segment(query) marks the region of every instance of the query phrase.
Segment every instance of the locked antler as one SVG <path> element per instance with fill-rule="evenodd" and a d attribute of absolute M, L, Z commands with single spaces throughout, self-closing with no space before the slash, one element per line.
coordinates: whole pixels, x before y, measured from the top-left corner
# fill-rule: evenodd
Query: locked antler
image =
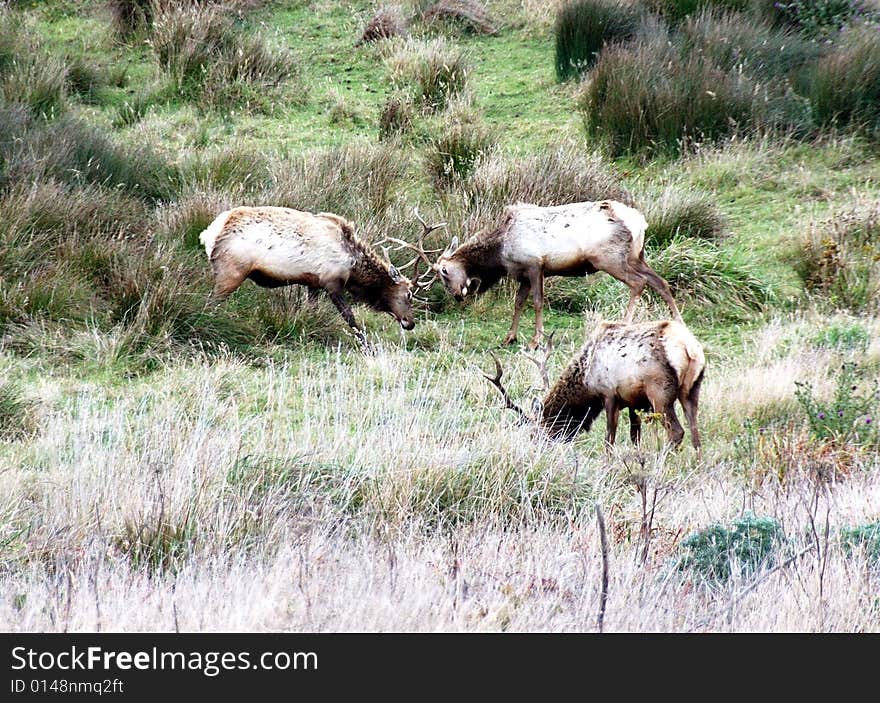
<path fill-rule="evenodd" d="M 501 379 L 503 375 L 503 370 L 500 362 L 495 354 L 491 354 L 495 364 L 496 372 L 494 377 L 482 372 L 483 377 L 497 389 L 503 398 L 505 405 L 505 409 L 509 409 L 515 412 L 524 420 L 530 420 L 529 416 L 515 403 L 511 399 L 507 391 L 501 383 Z"/>
<path fill-rule="evenodd" d="M 414 274 L 411 279 L 414 285 L 418 285 L 421 289 L 429 285 L 419 279 L 432 272 L 432 263 L 428 255 L 440 253 L 444 249 L 425 249 L 424 238 L 433 231 L 447 226 L 446 221 L 429 225 L 421 216 L 417 207 L 413 210 L 415 217 L 422 226 L 422 231 L 418 237 L 417 245 L 404 240 L 390 236 L 383 239 L 379 245 L 389 242 L 395 245 L 394 250 L 400 250 L 407 249 L 415 253 L 415 257 L 400 268 L 407 268 L 414 265 Z M 427 271 L 419 276 L 418 267 L 419 260 L 427 265 Z"/>
<path fill-rule="evenodd" d="M 549 373 L 547 367 L 548 362 L 552 354 L 553 348 L 553 339 L 556 329 L 548 335 L 544 344 L 541 349 L 541 357 L 524 354 L 525 357 L 537 366 L 543 385 L 543 391 L 548 391 L 550 387 Z"/>

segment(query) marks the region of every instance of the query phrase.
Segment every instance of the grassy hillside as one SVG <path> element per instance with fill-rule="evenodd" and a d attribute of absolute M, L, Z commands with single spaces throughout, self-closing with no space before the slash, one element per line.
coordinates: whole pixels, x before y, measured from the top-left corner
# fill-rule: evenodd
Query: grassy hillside
<path fill-rule="evenodd" d="M 781 16 L 767 3 L 587 2 L 559 4 L 511 0 L 449 4 L 459 17 L 431 20 L 432 1 L 385 7 L 391 38 L 358 42 L 381 7 L 371 2 L 49 2 L 0 5 L 0 625 L 7 630 L 592 630 L 598 613 L 601 560 L 595 506 L 605 515 L 612 547 L 607 630 L 877 630 L 880 539 L 880 395 L 880 152 L 873 96 L 880 80 L 875 14 L 842 14 L 822 25 L 806 0 Z M 669 282 L 688 324 L 707 349 L 708 371 L 699 412 L 704 452 L 667 450 L 659 424 L 650 420 L 640 449 L 629 446 L 624 421 L 614 451 L 604 452 L 600 426 L 570 445 L 555 444 L 506 413 L 479 373 L 500 356 L 512 395 L 528 405 L 543 394 L 537 369 L 520 346 L 498 349 L 513 313 L 511 284 L 460 305 L 435 284 L 412 332 L 404 333 L 390 317 L 355 307 L 375 349 L 364 355 L 329 301 L 308 304 L 302 290 L 243 287 L 222 305 L 208 301 L 212 278 L 197 235 L 224 207 L 268 203 L 344 215 L 366 241 L 417 235 L 412 209 L 450 225 L 428 241 L 437 247 L 491 225 L 507 203 L 553 204 L 608 198 L 632 201 L 649 219 L 646 259 Z M 545 325 L 556 332 L 549 377 L 555 378 L 598 320 L 619 318 L 629 297 L 625 287 L 602 273 L 583 279 L 549 279 Z M 662 319 L 669 311 L 650 290 L 639 303 L 638 320 Z M 535 319 L 529 306 L 519 336 L 528 340 Z M 659 65 L 671 73 L 666 85 L 653 72 Z"/>

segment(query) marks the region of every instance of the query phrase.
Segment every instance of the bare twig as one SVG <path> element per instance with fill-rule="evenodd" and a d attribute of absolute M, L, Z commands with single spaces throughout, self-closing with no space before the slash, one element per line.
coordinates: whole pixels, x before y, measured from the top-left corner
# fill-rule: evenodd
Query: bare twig
<path fill-rule="evenodd" d="M 599 632 L 602 633 L 604 629 L 604 621 L 608 597 L 609 581 L 608 543 L 604 518 L 600 504 L 596 501 L 595 508 L 600 538 L 602 561 L 602 577 L 601 582 L 600 605 L 597 620 L 597 627 Z"/>

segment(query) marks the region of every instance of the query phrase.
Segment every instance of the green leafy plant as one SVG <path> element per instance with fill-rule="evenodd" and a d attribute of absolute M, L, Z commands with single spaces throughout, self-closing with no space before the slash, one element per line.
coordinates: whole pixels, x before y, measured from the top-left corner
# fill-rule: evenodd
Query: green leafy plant
<path fill-rule="evenodd" d="M 878 436 L 876 427 L 877 419 L 880 414 L 880 391 L 875 380 L 870 391 L 860 388 L 858 366 L 853 363 L 843 363 L 838 374 L 835 392 L 829 403 L 816 399 L 811 384 L 796 382 L 795 397 L 806 415 L 812 434 L 819 439 L 851 444 L 868 444 L 877 442 Z"/>
<path fill-rule="evenodd" d="M 839 535 L 840 543 L 847 555 L 851 555 L 862 548 L 869 560 L 876 563 L 880 563 L 880 521 L 841 529 Z"/>
<path fill-rule="evenodd" d="M 759 517 L 748 513 L 728 525 L 716 523 L 689 535 L 680 546 L 681 555 L 678 561 L 678 568 L 695 572 L 708 581 L 725 582 L 735 575 L 746 577 L 765 567 L 772 565 L 785 539 L 784 532 L 779 522 L 769 517 Z"/>

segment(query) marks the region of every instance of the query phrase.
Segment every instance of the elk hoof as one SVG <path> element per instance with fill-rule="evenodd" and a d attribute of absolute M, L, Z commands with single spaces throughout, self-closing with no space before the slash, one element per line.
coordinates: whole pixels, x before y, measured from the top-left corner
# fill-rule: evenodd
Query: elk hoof
<path fill-rule="evenodd" d="M 529 342 L 528 347 L 531 350 L 535 350 L 540 346 L 541 340 L 542 342 L 541 337 L 535 337 Z"/>
<path fill-rule="evenodd" d="M 508 333 L 503 340 L 502 345 L 509 345 L 514 343 L 518 340 L 516 334 Z"/>

